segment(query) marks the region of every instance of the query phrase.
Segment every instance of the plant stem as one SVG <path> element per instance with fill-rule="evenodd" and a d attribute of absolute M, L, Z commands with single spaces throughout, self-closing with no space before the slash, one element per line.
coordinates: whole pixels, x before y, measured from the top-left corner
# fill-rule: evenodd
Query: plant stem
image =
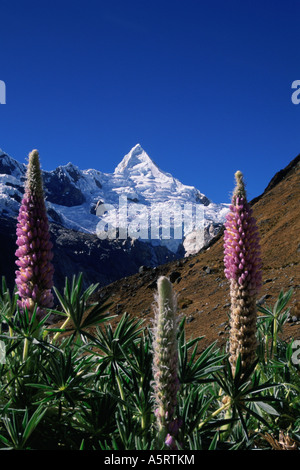
<path fill-rule="evenodd" d="M 23 353 L 23 361 L 25 362 L 28 356 L 29 346 L 29 341 L 27 337 L 26 337 L 24 342 Z"/>
<path fill-rule="evenodd" d="M 54 336 L 51 342 L 52 345 L 54 341 L 55 342 L 61 333 L 61 331 L 58 331 Z M 67 325 L 69 322 L 71 317 L 69 315 L 68 317 L 63 324 L 61 328 L 62 329 L 64 329 Z"/>
<path fill-rule="evenodd" d="M 223 405 L 206 418 L 206 419 L 199 424 L 198 428 L 199 430 L 208 422 L 213 418 L 223 411 L 228 409 L 231 405 L 231 402 L 229 401 Z"/>
<path fill-rule="evenodd" d="M 142 413 L 141 420 L 141 429 L 144 430 L 145 430 L 146 426 L 146 417 L 144 413 Z"/>
<path fill-rule="evenodd" d="M 276 356 L 277 352 L 277 344 L 278 326 L 278 321 L 277 316 L 275 316 L 274 323 L 273 329 L 274 327 L 273 334 L 273 357 Z"/>
<path fill-rule="evenodd" d="M 122 400 L 125 401 L 125 397 L 121 382 L 120 378 L 116 373 L 116 378 L 120 394 Z"/>

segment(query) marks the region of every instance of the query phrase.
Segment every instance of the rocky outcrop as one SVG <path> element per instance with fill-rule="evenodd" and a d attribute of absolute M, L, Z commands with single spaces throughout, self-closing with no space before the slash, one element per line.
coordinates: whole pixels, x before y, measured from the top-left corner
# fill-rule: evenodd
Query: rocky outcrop
<path fill-rule="evenodd" d="M 62 171 L 60 167 L 51 172 L 45 172 L 44 176 L 45 194 L 49 202 L 69 207 L 77 206 L 83 204 L 85 201 L 85 196 L 75 184 L 79 180 L 80 176 L 76 169 L 73 165 L 69 165 L 68 171 L 68 175 Z"/>
<path fill-rule="evenodd" d="M 55 286 L 59 289 L 63 288 L 66 276 L 70 278 L 75 274 L 83 273 L 83 283 L 86 288 L 92 283 L 99 283 L 102 287 L 121 278 L 137 273 L 141 265 L 153 267 L 176 259 L 176 255 L 163 246 L 154 247 L 150 244 L 131 239 L 121 240 L 99 240 L 96 235 L 79 232 L 65 228 L 59 224 L 51 223 L 50 230 L 54 256 L 53 263 L 55 268 L 54 281 Z M 16 219 L 0 217 L 0 259 L 1 275 L 5 275 L 8 285 L 12 288 L 14 284 L 16 265 L 15 267 L 16 235 Z"/>
<path fill-rule="evenodd" d="M 188 234 L 185 238 L 183 242 L 184 254 L 185 257 L 198 253 L 202 248 L 207 247 L 210 242 L 214 239 L 223 228 L 223 224 L 219 223 L 213 223 L 213 222 L 208 225 L 204 227 L 202 231 L 194 231 Z"/>
<path fill-rule="evenodd" d="M 25 165 L 20 163 L 14 159 L 9 156 L 4 152 L 0 149 L 0 174 L 3 174 L 12 175 L 12 174 L 25 177 L 26 170 L 26 166 Z"/>

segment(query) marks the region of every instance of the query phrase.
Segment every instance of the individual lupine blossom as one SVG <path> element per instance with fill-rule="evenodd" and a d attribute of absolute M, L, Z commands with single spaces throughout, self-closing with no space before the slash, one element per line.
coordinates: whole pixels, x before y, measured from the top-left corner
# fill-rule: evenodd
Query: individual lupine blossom
<path fill-rule="evenodd" d="M 242 368 L 245 368 L 255 360 L 256 349 L 257 345 L 256 338 L 257 309 L 256 307 L 257 295 L 261 286 L 261 265 L 259 235 L 255 219 L 252 214 L 252 210 L 247 200 L 242 172 L 238 171 L 235 176 L 237 182 L 225 225 L 224 242 L 224 255 L 225 275 L 230 281 L 231 308 L 229 349 L 231 366 L 234 372 L 237 359 L 240 354 Z"/>
<path fill-rule="evenodd" d="M 27 309 L 30 316 L 31 316 L 36 305 L 36 313 L 38 318 L 42 318 L 45 314 L 47 308 L 53 307 L 53 295 L 51 290 L 53 286 L 53 274 L 54 270 L 51 261 L 53 256 L 52 249 L 52 244 L 50 239 L 48 219 L 45 204 L 41 172 L 40 168 L 39 155 L 38 150 L 33 150 L 29 155 L 29 160 L 27 168 L 25 192 L 19 211 L 17 227 L 17 242 L 18 248 L 16 252 L 18 259 L 16 263 L 19 268 L 16 272 L 16 284 L 18 289 L 19 299 L 19 306 L 21 310 Z"/>
<path fill-rule="evenodd" d="M 178 323 L 177 312 L 177 300 L 171 283 L 167 277 L 161 276 L 157 282 L 158 291 L 156 299 L 157 303 L 155 311 L 155 318 L 153 348 L 153 360 L 154 392 L 156 407 L 155 412 L 159 436 L 159 441 L 174 449 L 176 448 L 175 439 L 179 429 L 180 424 L 179 420 L 175 417 L 175 411 L 177 403 L 177 393 L 180 386 L 178 376 L 178 365 L 177 332 Z"/>

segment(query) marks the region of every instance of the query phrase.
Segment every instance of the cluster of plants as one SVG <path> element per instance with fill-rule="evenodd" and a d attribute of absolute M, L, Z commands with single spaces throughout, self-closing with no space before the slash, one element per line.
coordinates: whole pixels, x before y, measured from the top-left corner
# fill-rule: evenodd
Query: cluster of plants
<path fill-rule="evenodd" d="M 257 294 L 261 285 L 261 265 L 259 241 L 256 223 L 246 197 L 242 173 L 236 172 L 237 183 L 225 227 L 224 244 L 225 274 L 230 284 L 231 309 L 228 348 L 220 349 L 215 342 L 205 349 L 201 347 L 201 338 L 186 338 L 184 317 L 179 316 L 176 297 L 170 279 L 163 277 L 158 278 L 154 323 L 151 327 L 125 313 L 112 328 L 109 304 L 101 304 L 92 300 L 98 284 L 83 290 L 82 274 L 66 280 L 63 293 L 53 286 L 52 246 L 50 241 L 38 154 L 34 150 L 29 156 L 26 187 L 19 214 L 17 228 L 17 267 L 15 289 L 11 293 L 3 277 L 0 292 L 0 444 L 2 449 L 72 450 L 194 450 L 299 449 L 300 433 L 300 354 L 294 348 L 295 344 L 284 342 L 280 335 L 289 313 L 288 303 L 293 291 L 281 292 L 274 307 L 257 307 Z M 55 329 L 51 320 L 53 316 L 59 320 Z M 59 306 L 54 308 L 55 295 Z"/>
<path fill-rule="evenodd" d="M 1 340 L 5 345 L 5 360 L 0 366 L 1 387 L 0 398 L 0 440 L 2 449 L 130 450 L 134 449 L 149 450 L 169 449 L 167 443 L 159 441 L 156 416 L 155 383 L 153 375 L 154 331 L 125 313 L 113 331 L 105 306 L 91 303 L 90 298 L 95 289 L 95 285 L 83 291 L 80 276 L 69 283 L 67 279 L 64 292 L 58 294 L 62 313 L 66 316 L 65 328 L 55 329 L 47 324 L 48 314 L 40 320 L 33 314 L 31 318 L 16 305 L 16 295 L 9 292 L 3 279 L 0 297 L 1 307 Z M 256 361 L 242 375 L 239 361 L 233 375 L 226 351 L 218 349 L 215 343 L 201 351 L 201 338 L 186 339 L 183 317 L 177 328 L 178 373 L 179 385 L 175 415 L 180 421 L 175 443 L 177 449 L 201 450 L 206 449 L 266 449 L 272 447 L 270 436 L 277 442 L 282 431 L 286 442 L 293 448 L 300 439 L 300 407 L 299 398 L 300 386 L 299 365 L 294 364 L 292 343 L 288 344 L 279 339 L 278 334 L 287 317 L 287 303 L 291 295 L 290 291 L 281 295 L 273 308 L 264 308 L 258 324 L 259 345 Z"/>

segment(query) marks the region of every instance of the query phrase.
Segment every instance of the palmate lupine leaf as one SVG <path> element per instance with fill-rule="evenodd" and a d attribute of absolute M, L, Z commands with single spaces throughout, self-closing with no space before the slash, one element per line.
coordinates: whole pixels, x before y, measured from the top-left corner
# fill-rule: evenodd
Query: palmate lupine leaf
<path fill-rule="evenodd" d="M 2 275 L 2 280 L 0 292 L 0 308 L 1 314 L 2 316 L 10 318 L 16 312 L 17 302 L 18 301 L 17 286 L 14 286 L 13 292 L 11 293 L 7 286 L 5 277 L 3 276 Z"/>
<path fill-rule="evenodd" d="M 18 307 L 17 305 L 16 314 L 13 318 L 3 317 L 8 324 L 11 330 L 11 332 L 17 335 L 25 337 L 32 341 L 34 337 L 35 338 L 40 337 L 42 333 L 46 323 L 48 319 L 51 314 L 51 312 L 41 317 L 37 315 L 38 308 L 36 304 L 32 311 L 28 311 L 27 307 L 24 307 L 21 312 L 19 305 Z"/>
<path fill-rule="evenodd" d="M 99 362 L 97 368 L 97 373 L 100 377 L 103 374 L 110 374 L 113 383 L 118 382 L 119 389 L 121 385 L 121 381 L 120 370 L 126 375 L 126 370 L 128 366 L 125 354 L 134 342 L 138 340 L 139 335 L 141 335 L 143 331 L 141 327 L 143 320 L 136 320 L 130 317 L 129 313 L 124 313 L 114 330 L 110 322 L 102 328 L 97 327 L 94 335 L 90 338 L 94 347 L 93 350 L 94 355 L 99 354 Z"/>
<path fill-rule="evenodd" d="M 138 342 L 132 341 L 130 344 L 129 348 L 125 348 L 120 343 L 120 347 L 131 369 L 137 373 L 138 375 L 143 376 L 151 374 L 152 357 L 151 346 L 151 339 L 148 334 L 147 338 L 143 330 L 140 338 Z"/>
<path fill-rule="evenodd" d="M 269 427 L 265 414 L 277 416 L 277 410 L 271 406 L 270 403 L 279 403 L 279 400 L 272 395 L 263 393 L 281 386 L 281 384 L 273 383 L 269 380 L 260 384 L 260 374 L 255 370 L 258 360 L 246 369 L 241 366 L 241 356 L 239 355 L 236 362 L 236 367 L 234 373 L 228 360 L 226 366 L 221 373 L 215 374 L 215 379 L 225 394 L 227 399 L 230 403 L 233 418 L 238 417 L 243 429 L 245 437 L 248 441 L 248 433 L 247 424 L 245 418 L 246 414 L 252 416 L 267 427 Z"/>
<path fill-rule="evenodd" d="M 50 354 L 47 363 L 41 365 L 42 378 L 39 383 L 28 383 L 27 386 L 38 389 L 40 392 L 37 398 L 38 403 L 45 403 L 51 401 L 55 402 L 65 399 L 73 408 L 77 401 L 81 401 L 85 395 L 87 385 L 93 375 L 90 375 L 92 364 L 91 358 L 78 356 L 78 352 L 62 350 L 57 354 Z"/>
<path fill-rule="evenodd" d="M 181 393 L 178 398 L 179 400 L 179 413 L 182 420 L 182 424 L 181 431 L 184 435 L 191 435 L 198 426 L 199 422 L 202 420 L 211 404 L 214 400 L 214 396 L 208 397 L 206 396 L 206 392 L 208 392 L 208 387 L 207 385 L 203 387 L 199 385 L 191 388 L 188 388 L 185 394 Z"/>
<path fill-rule="evenodd" d="M 8 448 L 16 450 L 24 450 L 27 448 L 29 439 L 46 413 L 46 408 L 40 405 L 34 412 L 30 418 L 29 417 L 28 409 L 25 410 L 24 415 L 22 421 L 19 415 L 20 413 L 15 410 L 11 410 L 11 412 L 6 414 L 2 417 L 2 421 L 4 425 L 8 435 L 7 437 L 0 435 L 0 439 L 5 445 Z"/>
<path fill-rule="evenodd" d="M 201 383 L 213 381 L 213 377 L 212 373 L 224 367 L 222 361 L 226 355 L 221 355 L 218 349 L 215 349 L 216 342 L 213 343 L 204 350 L 195 361 L 199 341 L 202 339 L 201 337 L 187 341 L 186 342 L 184 326 L 185 319 L 184 318 L 179 327 L 178 350 L 178 376 L 181 384 L 194 383 Z M 191 354 L 189 354 L 189 350 L 194 346 L 194 348 Z"/>
<path fill-rule="evenodd" d="M 140 421 L 140 427 L 142 432 L 147 433 L 150 423 L 153 419 L 152 406 L 153 406 L 152 399 L 152 354 L 148 342 L 143 335 L 138 342 L 133 342 L 126 351 L 123 351 L 126 359 L 126 363 L 124 368 L 122 368 L 125 378 L 123 382 L 124 395 L 126 396 L 126 406 L 131 406 L 134 414 Z"/>
<path fill-rule="evenodd" d="M 264 320 L 268 321 L 271 326 L 274 321 L 285 321 L 289 312 L 289 308 L 283 314 L 283 310 L 287 305 L 293 293 L 292 287 L 288 292 L 284 293 L 282 289 L 273 308 L 266 306 L 258 306 L 258 311 L 262 313 L 263 315 L 259 317 L 260 320 Z"/>
<path fill-rule="evenodd" d="M 270 353 L 270 357 L 274 357 L 276 355 L 277 351 L 278 333 L 282 331 L 283 326 L 288 318 L 290 310 L 290 308 L 285 308 L 290 300 L 293 293 L 292 287 L 288 292 L 284 293 L 282 289 L 273 308 L 266 306 L 258 306 L 258 311 L 263 314 L 259 318 L 259 324 L 260 330 L 264 335 L 265 342 L 267 342 L 268 335 L 271 339 Z M 266 348 L 268 348 L 268 344 L 266 344 Z"/>
<path fill-rule="evenodd" d="M 91 436 L 106 437 L 108 433 L 113 432 L 115 425 L 115 414 L 118 398 L 114 397 L 108 390 L 101 392 L 94 390 L 90 395 L 82 400 L 78 405 L 78 410 L 75 416 L 74 423 L 75 427 L 87 433 Z"/>
<path fill-rule="evenodd" d="M 83 291 L 82 284 L 82 272 L 77 276 L 73 276 L 71 285 L 68 278 L 66 278 L 63 294 L 58 291 L 58 289 L 54 288 L 55 292 L 63 310 L 63 314 L 67 317 L 67 320 L 61 328 L 49 328 L 48 331 L 57 332 L 55 339 L 57 338 L 59 332 L 72 332 L 74 337 L 79 334 L 83 337 L 90 337 L 90 334 L 86 330 L 112 318 L 107 312 L 112 303 L 100 304 L 96 302 L 91 303 L 90 299 L 92 295 L 98 287 L 98 284 L 93 284 Z"/>
<path fill-rule="evenodd" d="M 126 312 L 121 318 L 114 331 L 110 323 L 106 325 L 101 329 L 97 327 L 95 336 L 93 340 L 95 344 L 106 356 L 110 357 L 112 361 L 124 361 L 124 352 L 138 337 L 142 332 L 142 328 L 140 328 L 144 320 L 136 320 L 132 318 Z M 123 352 L 121 349 L 122 346 Z"/>

